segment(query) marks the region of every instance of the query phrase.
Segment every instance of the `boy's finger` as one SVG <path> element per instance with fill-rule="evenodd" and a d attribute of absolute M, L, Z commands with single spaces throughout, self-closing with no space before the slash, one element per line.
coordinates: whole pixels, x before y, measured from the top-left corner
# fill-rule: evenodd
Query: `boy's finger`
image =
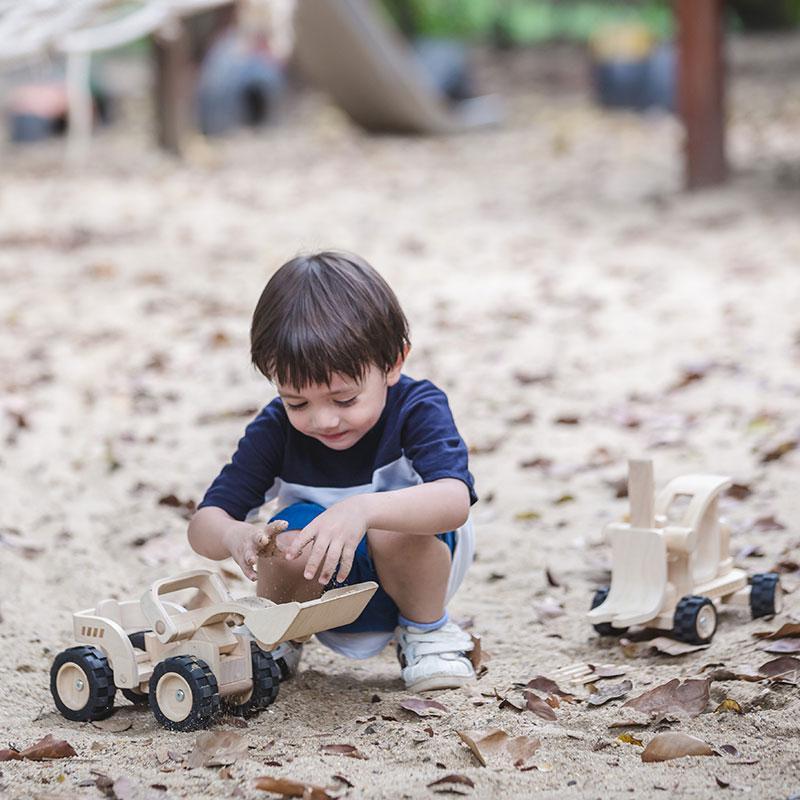
<path fill-rule="evenodd" d="M 341 549 L 332 543 L 327 552 L 327 553 L 319 579 L 319 582 L 323 585 L 328 583 L 337 567 L 341 553 Z"/>
<path fill-rule="evenodd" d="M 304 579 L 311 580 L 316 575 L 325 556 L 329 543 L 327 540 L 324 541 L 316 537 L 304 571 Z"/>
<path fill-rule="evenodd" d="M 275 535 L 282 532 L 288 528 L 288 522 L 284 520 L 275 520 L 266 524 L 266 533 L 269 535 Z"/>
<path fill-rule="evenodd" d="M 256 557 L 252 556 L 245 559 L 241 565 L 242 570 L 246 577 L 252 581 L 255 581 L 257 578 L 257 574 L 254 568 L 256 561 Z"/>
<path fill-rule="evenodd" d="M 291 544 L 288 547 L 286 551 L 286 559 L 292 559 L 297 558 L 305 547 L 310 542 L 315 538 L 315 534 L 312 532 L 301 532 L 293 536 Z"/>
<path fill-rule="evenodd" d="M 258 537 L 255 543 L 256 550 L 259 556 L 264 557 L 272 557 L 277 554 L 277 543 L 274 535 L 270 535 L 269 533 L 261 533 Z"/>
<path fill-rule="evenodd" d="M 348 547 L 343 548 L 339 566 L 336 576 L 336 580 L 340 583 L 346 580 L 352 568 L 355 552 L 354 548 Z"/>

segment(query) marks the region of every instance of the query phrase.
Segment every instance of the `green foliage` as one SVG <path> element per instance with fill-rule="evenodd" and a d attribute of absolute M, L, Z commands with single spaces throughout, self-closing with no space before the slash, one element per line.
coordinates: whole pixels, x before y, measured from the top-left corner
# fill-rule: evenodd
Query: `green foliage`
<path fill-rule="evenodd" d="M 524 44 L 554 39 L 585 41 L 600 28 L 622 22 L 638 22 L 644 24 L 659 38 L 669 36 L 673 29 L 672 6 L 667 0 L 537 0 L 384 0 L 384 4 L 392 17 L 407 35 L 436 36 L 463 39 L 494 39 L 511 44 Z"/>

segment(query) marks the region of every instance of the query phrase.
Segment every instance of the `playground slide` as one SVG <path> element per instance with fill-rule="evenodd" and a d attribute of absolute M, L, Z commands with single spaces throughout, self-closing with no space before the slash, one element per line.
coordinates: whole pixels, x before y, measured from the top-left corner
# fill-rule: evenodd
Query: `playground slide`
<path fill-rule="evenodd" d="M 476 97 L 450 104 L 445 101 L 415 59 L 409 46 L 369 0 L 299 0 L 295 16 L 296 51 L 301 66 L 315 83 L 330 94 L 334 100 L 357 124 L 370 131 L 427 134 L 446 134 L 497 124 L 502 116 L 499 101 L 495 96 Z"/>

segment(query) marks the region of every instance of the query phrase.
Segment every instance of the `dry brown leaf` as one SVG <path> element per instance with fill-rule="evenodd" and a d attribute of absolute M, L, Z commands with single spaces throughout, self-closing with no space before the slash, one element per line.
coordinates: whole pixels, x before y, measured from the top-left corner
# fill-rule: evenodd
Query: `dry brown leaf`
<path fill-rule="evenodd" d="M 439 786 L 444 786 L 450 784 L 454 784 L 465 785 L 474 788 L 475 784 L 471 779 L 466 776 L 458 774 L 449 774 L 438 780 L 427 784 L 427 788 L 431 788 Z"/>
<path fill-rule="evenodd" d="M 783 639 L 778 639 L 770 640 L 759 645 L 757 649 L 770 653 L 780 653 L 785 654 L 800 653 L 800 638 L 787 638 Z"/>
<path fill-rule="evenodd" d="M 749 484 L 739 483 L 732 483 L 724 493 L 724 496 L 733 498 L 737 500 L 743 500 L 752 495 L 753 491 Z"/>
<path fill-rule="evenodd" d="M 513 373 L 514 380 L 519 384 L 524 386 L 539 383 L 549 383 L 555 378 L 554 373 L 550 372 L 533 373 L 526 371 L 519 370 Z"/>
<path fill-rule="evenodd" d="M 643 762 L 660 762 L 690 756 L 715 756 L 719 754 L 710 745 L 698 738 L 681 732 L 663 732 L 654 736 L 642 753 L 641 758 Z"/>
<path fill-rule="evenodd" d="M 10 758 L 14 760 L 21 759 L 26 759 L 36 761 L 67 758 L 76 756 L 77 754 L 73 747 L 64 740 L 57 740 L 52 734 L 48 734 L 38 741 L 18 752 L 17 756 L 11 755 Z M 4 751 L 14 753 L 14 750 Z M 0 758 L 0 760 L 10 760 L 4 759 Z"/>
<path fill-rule="evenodd" d="M 521 412 L 515 416 L 507 419 L 506 422 L 510 425 L 524 425 L 529 424 L 535 421 L 535 414 L 531 410 L 527 410 Z"/>
<path fill-rule="evenodd" d="M 552 721 L 557 719 L 557 715 L 551 706 L 531 691 L 524 691 L 523 696 L 525 697 L 527 709 L 541 718 L 547 720 Z"/>
<path fill-rule="evenodd" d="M 470 637 L 473 645 L 473 647 L 469 652 L 469 658 L 472 665 L 476 672 L 481 668 L 483 655 L 482 644 L 482 638 L 480 634 L 470 633 Z"/>
<path fill-rule="evenodd" d="M 503 729 L 488 729 L 483 730 L 455 731 L 458 735 L 469 748 L 482 766 L 487 766 L 487 758 L 501 762 L 511 759 L 514 765 L 519 768 L 524 767 L 525 761 L 534 755 L 541 743 L 538 738 L 522 736 L 512 738 Z"/>
<path fill-rule="evenodd" d="M 187 766 L 191 768 L 229 765 L 235 763 L 238 759 L 246 757 L 248 752 L 248 746 L 246 738 L 240 734 L 230 731 L 206 731 L 198 734 L 195 739 L 194 746 L 187 758 Z"/>
<path fill-rule="evenodd" d="M 794 622 L 788 622 L 790 623 L 785 623 L 778 629 L 774 631 L 760 631 L 753 634 L 754 638 L 767 639 L 782 639 L 788 637 L 800 637 L 800 623 Z"/>
<path fill-rule="evenodd" d="M 657 637 L 645 643 L 648 649 L 654 649 L 658 652 L 666 655 L 675 656 L 683 655 L 700 651 L 708 648 L 711 644 L 701 644 L 699 645 L 680 642 L 664 636 Z"/>
<path fill-rule="evenodd" d="M 560 588 L 562 585 L 553 572 L 549 567 L 545 567 L 545 575 L 548 585 L 555 588 Z"/>
<path fill-rule="evenodd" d="M 769 450 L 763 455 L 760 460 L 762 464 L 768 463 L 780 459 L 797 448 L 799 443 L 797 439 L 792 439 L 781 443 Z"/>
<path fill-rule="evenodd" d="M 587 702 L 593 706 L 600 706 L 613 699 L 621 699 L 632 689 L 633 685 L 629 679 L 616 684 L 603 685 L 588 697 Z"/>
<path fill-rule="evenodd" d="M 739 703 L 731 698 L 725 698 L 715 709 L 715 713 L 726 711 L 734 712 L 741 715 L 743 712 Z"/>
<path fill-rule="evenodd" d="M 298 797 L 304 800 L 333 800 L 333 796 L 321 787 L 285 778 L 276 778 L 269 776 L 261 776 L 255 780 L 254 787 L 260 790 L 277 794 L 287 797 Z"/>
<path fill-rule="evenodd" d="M 635 737 L 629 733 L 623 733 L 616 737 L 617 741 L 624 743 L 629 744 L 636 746 L 643 747 L 643 741 Z"/>
<path fill-rule="evenodd" d="M 704 711 L 709 701 L 709 693 L 710 679 L 689 679 L 682 683 L 676 678 L 626 702 L 622 707 L 629 708 L 645 713 L 670 714 L 696 716 Z"/>
<path fill-rule="evenodd" d="M 537 511 L 533 510 L 515 512 L 514 519 L 518 521 L 532 521 L 537 520 L 541 518 L 541 513 Z"/>
<path fill-rule="evenodd" d="M 330 754 L 341 755 L 352 758 L 357 759 L 367 760 L 369 757 L 363 754 L 354 746 L 350 744 L 329 744 L 320 746 L 321 751 L 326 754 Z"/>
<path fill-rule="evenodd" d="M 768 531 L 776 531 L 785 530 L 786 526 L 782 523 L 773 515 L 757 518 L 751 525 L 751 530 L 763 532 Z"/>
<path fill-rule="evenodd" d="M 549 695 L 556 695 L 569 702 L 574 701 L 574 695 L 562 690 L 555 681 L 541 675 L 537 675 L 525 684 L 525 688 L 537 691 L 543 692 Z"/>
<path fill-rule="evenodd" d="M 553 464 L 553 460 L 545 457 L 538 456 L 524 460 L 519 463 L 519 467 L 523 469 L 540 469 L 546 472 L 552 468 Z"/>
<path fill-rule="evenodd" d="M 553 420 L 554 424 L 576 426 L 580 424 L 580 417 L 576 415 L 572 414 L 565 414 L 557 417 Z"/>
<path fill-rule="evenodd" d="M 22 760 L 22 756 L 18 750 L 11 748 L 4 748 L 0 750 L 0 762 L 12 760 Z"/>
<path fill-rule="evenodd" d="M 435 700 L 412 697 L 404 699 L 399 703 L 400 707 L 415 714 L 420 717 L 442 716 L 450 710 L 443 704 Z"/>
<path fill-rule="evenodd" d="M 505 708 L 512 708 L 517 711 L 521 712 L 526 709 L 526 703 L 525 698 L 521 695 L 501 695 L 496 689 L 495 691 L 496 695 L 501 702 L 498 707 L 502 709 Z"/>
<path fill-rule="evenodd" d="M 677 391 L 705 378 L 711 368 L 718 366 L 711 361 L 706 363 L 684 367 L 680 376 L 675 382 L 665 390 L 669 393 Z"/>
<path fill-rule="evenodd" d="M 788 683 L 797 683 L 800 678 L 800 660 L 790 656 L 781 656 L 762 665 L 758 668 L 759 675 L 775 680 L 779 679 Z"/>

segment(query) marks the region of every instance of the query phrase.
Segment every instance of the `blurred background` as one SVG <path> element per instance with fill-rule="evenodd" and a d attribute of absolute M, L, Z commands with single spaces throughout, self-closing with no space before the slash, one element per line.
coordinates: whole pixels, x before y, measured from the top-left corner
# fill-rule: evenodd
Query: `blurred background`
<path fill-rule="evenodd" d="M 601 526 L 626 512 L 626 458 L 643 454 L 654 459 L 657 486 L 688 472 L 728 473 L 739 488 L 724 499 L 738 564 L 754 573 L 776 568 L 799 586 L 797 471 L 800 466 L 800 2 L 792 0 L 700 0 L 601 2 L 586 0 L 141 0 L 0 0 L 0 605 L 0 677 L 15 705 L 8 718 L 21 737 L 34 735 L 36 713 L 47 700 L 48 653 L 70 643 L 69 613 L 105 596 L 136 597 L 155 577 L 208 563 L 188 551 L 185 520 L 272 390 L 249 364 L 249 318 L 269 274 L 299 251 L 333 246 L 359 252 L 389 279 L 410 318 L 413 346 L 407 372 L 444 387 L 470 450 L 478 491 L 479 556 L 451 613 L 473 619 L 491 654 L 491 680 L 510 684 L 537 651 L 560 665 L 599 658 L 584 617 L 594 588 L 609 577 Z M 325 708 L 346 726 L 356 717 L 357 680 L 395 682 L 393 656 L 344 667 L 320 648 L 310 650 L 305 691 L 328 691 Z M 792 712 L 776 707 L 743 719 L 743 743 L 764 748 L 746 780 L 763 797 L 794 789 L 775 759 L 792 746 Z M 551 788 L 573 749 L 598 762 L 593 789 L 613 797 L 640 763 L 609 772 L 602 754 L 573 744 L 547 756 L 557 769 L 536 778 Z M 282 736 L 300 745 L 314 713 L 289 687 Z M 753 642 L 742 626 L 720 624 L 713 659 L 733 659 Z M 133 733 L 108 758 L 138 759 Z M 222 566 L 235 595 L 251 591 L 230 564 Z M 386 782 L 409 780 L 401 761 L 385 769 Z M 607 735 L 599 715 L 579 725 Z"/>

